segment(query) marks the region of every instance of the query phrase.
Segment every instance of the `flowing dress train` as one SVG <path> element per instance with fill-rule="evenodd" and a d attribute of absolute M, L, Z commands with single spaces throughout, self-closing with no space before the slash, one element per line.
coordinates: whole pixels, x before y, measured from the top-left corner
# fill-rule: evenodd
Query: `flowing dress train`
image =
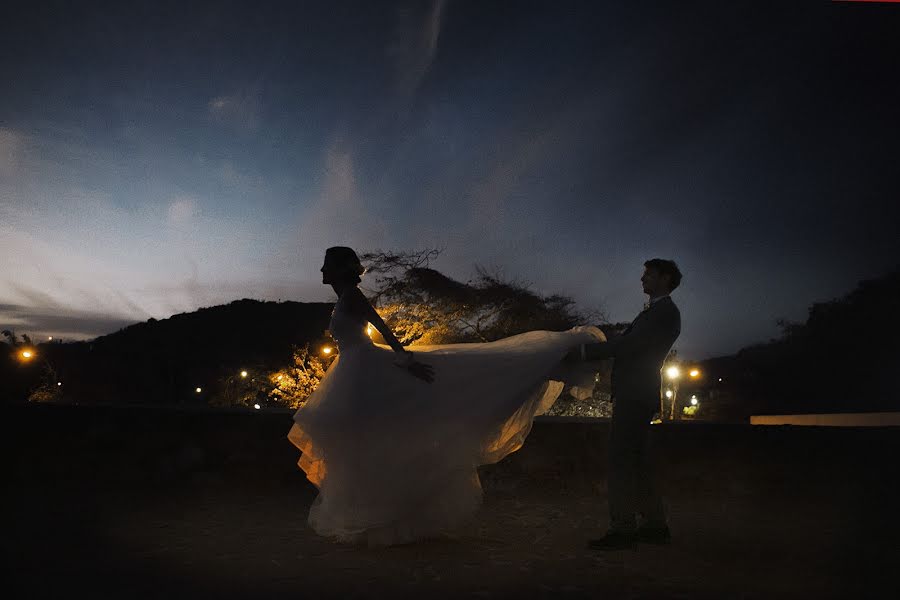
<path fill-rule="evenodd" d="M 309 512 L 309 523 L 317 533 L 343 541 L 387 545 L 410 542 L 453 529 L 475 512 L 483 495 L 476 467 L 496 462 L 521 447 L 536 415 L 546 412 L 565 387 L 563 381 L 551 379 L 565 354 L 575 345 L 605 340 L 601 331 L 593 327 L 577 327 L 565 332 L 533 331 L 493 342 L 410 347 L 418 360 L 434 367 L 435 382 L 424 382 L 395 365 L 396 354 L 386 346 L 374 344 L 366 334 L 366 321 L 346 311 L 339 299 L 332 316 L 331 331 L 341 351 L 314 392 L 296 413 L 288 437 L 302 452 L 298 465 L 320 491 Z"/>

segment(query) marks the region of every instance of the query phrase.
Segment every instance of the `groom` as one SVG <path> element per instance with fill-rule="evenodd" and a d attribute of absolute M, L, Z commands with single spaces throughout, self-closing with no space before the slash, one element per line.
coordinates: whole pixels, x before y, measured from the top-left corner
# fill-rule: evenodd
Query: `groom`
<path fill-rule="evenodd" d="M 608 478 L 610 526 L 604 537 L 589 542 L 589 547 L 600 550 L 633 548 L 636 542 L 669 543 L 670 535 L 662 500 L 653 483 L 647 453 L 647 446 L 650 422 L 659 405 L 661 381 L 660 372 L 664 361 L 680 332 L 680 312 L 669 295 L 680 283 L 682 276 L 674 261 L 655 258 L 645 262 L 642 278 L 643 292 L 649 295 L 649 302 L 622 335 L 607 342 L 583 345 L 576 350 L 582 360 L 614 358 L 611 383 L 614 403 L 609 442 L 609 471 Z M 642 515 L 642 523 L 638 527 L 637 514 Z"/>

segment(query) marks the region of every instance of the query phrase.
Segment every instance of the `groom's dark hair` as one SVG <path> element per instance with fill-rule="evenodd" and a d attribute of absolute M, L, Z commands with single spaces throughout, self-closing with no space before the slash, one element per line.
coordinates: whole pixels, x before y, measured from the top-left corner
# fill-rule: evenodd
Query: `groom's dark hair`
<path fill-rule="evenodd" d="M 670 286 L 670 291 L 672 291 L 680 285 L 682 275 L 675 261 L 657 258 L 653 258 L 645 262 L 644 265 L 647 268 L 652 269 L 665 276 L 669 276 Z"/>

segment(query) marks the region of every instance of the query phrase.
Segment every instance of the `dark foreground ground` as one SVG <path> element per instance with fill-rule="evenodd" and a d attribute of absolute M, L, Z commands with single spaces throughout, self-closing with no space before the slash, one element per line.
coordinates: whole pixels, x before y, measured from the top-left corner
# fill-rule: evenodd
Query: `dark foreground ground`
<path fill-rule="evenodd" d="M 607 423 L 537 422 L 524 448 L 497 465 L 481 470 L 486 503 L 472 523 L 449 538 L 402 547 L 372 549 L 339 545 L 313 535 L 304 522 L 315 491 L 294 465 L 298 454 L 284 437 L 292 421 L 287 413 L 205 413 L 148 409 L 24 406 L 1 409 L 5 465 L 2 594 L 4 598 L 263 597 L 296 598 L 348 597 L 747 598 L 794 597 L 825 598 L 900 597 L 897 480 L 900 439 L 899 430 L 688 425 L 655 427 L 653 433 L 676 538 L 671 546 L 607 553 L 589 552 L 584 541 L 601 534 L 607 525 L 605 467 Z"/>

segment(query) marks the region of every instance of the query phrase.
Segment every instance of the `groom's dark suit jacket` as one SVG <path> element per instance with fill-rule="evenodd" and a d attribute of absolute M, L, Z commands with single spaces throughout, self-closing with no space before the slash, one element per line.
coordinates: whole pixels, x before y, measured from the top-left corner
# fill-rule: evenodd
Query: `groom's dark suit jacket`
<path fill-rule="evenodd" d="M 681 322 L 680 311 L 670 297 L 666 296 L 656 301 L 638 315 L 622 335 L 607 342 L 585 345 L 585 357 L 589 360 L 614 357 L 611 383 L 613 396 L 619 400 L 658 403 L 661 384 L 661 367 L 672 346 L 680 333 Z"/>

